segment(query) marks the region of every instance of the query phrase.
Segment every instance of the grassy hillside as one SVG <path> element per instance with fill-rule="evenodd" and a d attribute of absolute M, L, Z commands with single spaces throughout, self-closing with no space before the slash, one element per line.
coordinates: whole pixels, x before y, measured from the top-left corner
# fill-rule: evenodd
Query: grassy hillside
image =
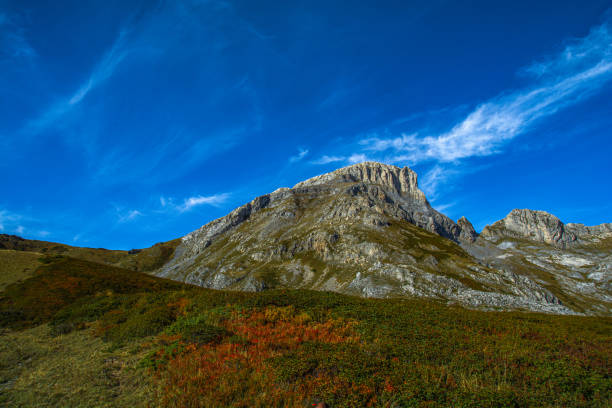
<path fill-rule="evenodd" d="M 24 239 L 13 235 L 0 234 L 0 263 L 6 255 L 6 250 L 25 252 L 47 255 L 60 255 L 93 262 L 115 266 L 136 271 L 150 271 L 160 267 L 173 257 L 175 248 L 180 244 L 180 239 L 158 243 L 149 248 L 126 251 L 118 250 L 110 250 L 102 248 L 93 248 L 75 247 L 58 243 Z"/>
<path fill-rule="evenodd" d="M 41 264 L 40 259 L 41 255 L 33 252 L 26 252 L 11 250 L 0 250 L 0 291 L 4 290 L 8 285 L 29 277 L 33 275 L 35 271 Z"/>
<path fill-rule="evenodd" d="M 214 291 L 188 286 L 119 268 L 66 257 L 47 257 L 34 275 L 11 284 L 0 295 L 0 406 L 167 407 L 304 407 L 322 399 L 332 407 L 515 407 L 538 406 L 607 407 L 612 405 L 612 318 L 470 311 L 423 300 L 384 300 L 364 299 L 325 292 L 279 290 L 254 293 Z"/>

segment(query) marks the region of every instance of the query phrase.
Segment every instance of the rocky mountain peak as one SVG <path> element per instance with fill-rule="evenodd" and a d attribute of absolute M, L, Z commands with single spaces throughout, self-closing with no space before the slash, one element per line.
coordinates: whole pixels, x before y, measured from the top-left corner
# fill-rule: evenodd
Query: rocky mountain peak
<path fill-rule="evenodd" d="M 477 239 L 478 235 L 470 221 L 464 216 L 457 221 L 457 225 L 460 231 L 459 236 L 459 240 L 472 243 Z"/>
<path fill-rule="evenodd" d="M 304 288 L 380 297 L 407 296 L 424 296 L 447 300 L 475 307 L 518 308 L 559 313 L 574 313 L 556 298 L 561 289 L 541 280 L 542 268 L 576 277 L 575 271 L 563 268 L 574 265 L 593 265 L 588 279 L 596 280 L 596 288 L 585 294 L 585 305 L 608 298 L 605 286 L 610 284 L 602 270 L 610 263 L 604 259 L 598 263 L 580 255 L 571 255 L 569 245 L 589 239 L 601 247 L 609 244 L 596 241 L 605 234 L 612 234 L 612 224 L 592 227 L 575 224 L 564 225 L 557 217 L 542 211 L 514 210 L 503 219 L 485 228 L 480 238 L 468 218 L 462 217 L 456 222 L 432 208 L 418 186 L 416 173 L 410 169 L 371 162 L 365 162 L 342 168 L 256 198 L 217 220 L 212 221 L 182 238 L 171 260 L 155 271 L 156 275 L 216 289 L 258 291 L 270 288 Z M 543 258 L 556 262 L 550 267 L 541 260 L 525 261 L 534 249 L 550 254 Z M 578 287 L 568 279 L 563 288 L 573 291 Z"/>
<path fill-rule="evenodd" d="M 544 211 L 539 211 L 527 209 L 514 209 L 503 219 L 491 225 L 484 228 L 481 236 L 488 239 L 505 236 L 528 239 L 535 241 L 563 247 L 573 244 L 577 241 L 577 237 L 573 232 L 567 231 L 564 224 L 555 216 Z"/>
<path fill-rule="evenodd" d="M 293 188 L 299 188 L 331 183 L 338 182 L 359 182 L 380 185 L 398 193 L 400 196 L 422 203 L 427 203 L 425 194 L 418 188 L 417 175 L 414 171 L 407 167 L 402 168 L 377 162 L 362 162 L 321 175 L 296 184 Z"/>

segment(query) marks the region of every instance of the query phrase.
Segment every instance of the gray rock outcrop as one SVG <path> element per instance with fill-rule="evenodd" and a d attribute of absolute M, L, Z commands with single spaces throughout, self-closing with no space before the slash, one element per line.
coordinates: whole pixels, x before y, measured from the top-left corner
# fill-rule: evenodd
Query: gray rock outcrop
<path fill-rule="evenodd" d="M 261 196 L 231 212 L 226 216 L 213 221 L 187 235 L 183 239 L 184 249 L 181 253 L 187 256 L 193 256 L 208 246 L 214 238 L 238 226 L 262 209 L 275 207 L 280 203 L 293 198 L 297 195 L 312 194 L 321 197 L 335 195 L 342 197 L 328 216 L 336 218 L 352 217 L 363 211 L 362 204 L 352 198 L 359 196 L 368 198 L 367 205 L 371 207 L 383 205 L 384 209 L 378 208 L 396 218 L 402 219 L 441 236 L 458 241 L 462 230 L 449 218 L 433 209 L 418 186 L 416 173 L 407 167 L 401 169 L 395 166 L 372 162 L 365 162 L 346 167 L 299 183 L 292 188 L 280 188 L 272 193 Z M 295 214 L 291 211 L 280 214 L 281 218 L 290 218 Z M 365 221 L 375 223 L 380 221 L 375 217 L 371 217 Z M 470 236 L 470 232 L 466 230 L 463 236 Z"/>
<path fill-rule="evenodd" d="M 580 240 L 587 241 L 595 239 L 601 239 L 606 238 L 612 236 L 612 223 L 607 223 L 594 226 L 585 226 L 584 224 L 576 223 L 569 223 L 565 225 L 565 229 L 570 232 L 576 235 Z"/>
<path fill-rule="evenodd" d="M 457 221 L 457 225 L 459 229 L 459 240 L 465 242 L 472 243 L 477 240 L 478 235 L 473 226 L 470 222 L 466 217 L 462 217 Z"/>
<path fill-rule="evenodd" d="M 497 240 L 505 238 L 519 238 L 547 244 L 562 248 L 579 246 L 588 242 L 612 236 L 612 223 L 590 226 L 586 226 L 582 224 L 565 224 L 557 217 L 544 211 L 538 211 L 526 209 L 514 209 L 503 219 L 485 227 L 480 235 L 483 239 L 492 240 Z"/>
<path fill-rule="evenodd" d="M 577 237 L 607 234 L 611 229 L 605 226 L 589 227 L 573 224 L 566 226 L 551 214 L 527 210 L 515 210 L 504 219 L 486 228 L 481 239 L 465 216 L 456 222 L 432 208 L 417 183 L 417 175 L 410 169 L 369 162 L 346 167 L 261 196 L 183 237 L 172 260 L 156 271 L 157 275 L 215 289 L 257 291 L 281 287 L 333 291 L 370 297 L 416 296 L 433 298 L 470 307 L 501 310 L 520 309 L 564 314 L 593 310 L 605 313 L 610 283 L 606 267 L 608 258 L 592 263 L 587 278 L 568 269 L 557 283 L 554 268 L 585 264 L 584 256 L 565 256 L 561 248 L 577 241 Z M 530 255 L 532 250 L 521 246 L 524 239 L 555 250 L 546 252 L 552 269 L 542 269 L 546 261 Z M 564 303 L 576 295 L 575 310 Z"/>
<path fill-rule="evenodd" d="M 570 231 L 566 231 L 564 224 L 555 216 L 543 211 L 537 211 L 526 209 L 513 209 L 506 217 L 490 226 L 486 226 L 480 235 L 483 238 L 491 240 L 506 237 L 521 238 L 563 247 L 573 244 L 577 239 L 576 235 Z"/>

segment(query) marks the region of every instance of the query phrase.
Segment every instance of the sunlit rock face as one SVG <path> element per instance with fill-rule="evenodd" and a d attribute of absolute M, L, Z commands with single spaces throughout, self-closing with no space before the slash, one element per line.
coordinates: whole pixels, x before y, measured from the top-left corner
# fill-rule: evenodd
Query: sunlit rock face
<path fill-rule="evenodd" d="M 565 224 L 557 217 L 544 211 L 536 211 L 528 209 L 514 209 L 503 219 L 483 229 L 481 236 L 487 239 L 494 239 L 506 237 L 520 238 L 557 246 L 562 248 L 579 246 L 587 242 L 612 236 L 612 224 L 603 224 L 596 226 L 585 226 L 581 224 Z"/>
<path fill-rule="evenodd" d="M 504 219 L 486 228 L 480 238 L 465 216 L 455 222 L 432 208 L 418 184 L 416 173 L 410 169 L 366 161 L 300 182 L 292 188 L 283 188 L 259 197 L 183 237 L 171 261 L 156 271 L 158 275 L 216 289 L 257 291 L 275 288 L 302 288 L 331 291 L 370 297 L 398 297 L 411 296 L 428 297 L 472 307 L 507 310 L 524 309 L 554 313 L 606 313 L 605 296 L 596 297 L 595 306 L 587 306 L 587 297 L 575 302 L 550 271 L 535 270 L 525 257 L 519 262 L 515 251 L 522 250 L 511 240 L 526 238 L 556 250 L 577 242 L 580 229 L 591 232 L 590 227 L 565 226 L 555 217 L 547 213 L 516 209 Z M 596 294 L 605 293 L 605 276 L 598 287 L 587 289 Z"/>
<path fill-rule="evenodd" d="M 576 242 L 577 238 L 575 234 L 566 230 L 564 225 L 558 218 L 553 215 L 543 211 L 537 211 L 526 209 L 513 209 L 506 217 L 490 226 L 485 227 L 481 234 L 483 238 L 493 238 L 503 236 L 528 239 L 549 244 L 557 245 L 562 247 Z"/>

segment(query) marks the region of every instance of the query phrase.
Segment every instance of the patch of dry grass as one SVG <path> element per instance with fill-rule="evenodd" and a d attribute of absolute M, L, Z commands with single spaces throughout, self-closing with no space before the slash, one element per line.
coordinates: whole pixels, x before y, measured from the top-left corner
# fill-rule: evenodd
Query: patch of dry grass
<path fill-rule="evenodd" d="M 31 277 L 37 268 L 42 264 L 39 260 L 41 254 L 33 252 L 27 252 L 12 250 L 0 250 L 0 291 L 2 291 L 9 285 L 18 281 Z"/>
<path fill-rule="evenodd" d="M 23 407 L 115 407 L 119 406 L 134 407 L 156 406 L 153 399 L 157 393 L 151 377 L 143 374 L 137 367 L 146 352 L 133 344 L 111 351 L 100 338 L 92 336 L 90 330 L 76 331 L 65 335 L 53 336 L 48 325 L 43 325 L 19 332 L 5 331 L 0 337 L 0 406 Z"/>

